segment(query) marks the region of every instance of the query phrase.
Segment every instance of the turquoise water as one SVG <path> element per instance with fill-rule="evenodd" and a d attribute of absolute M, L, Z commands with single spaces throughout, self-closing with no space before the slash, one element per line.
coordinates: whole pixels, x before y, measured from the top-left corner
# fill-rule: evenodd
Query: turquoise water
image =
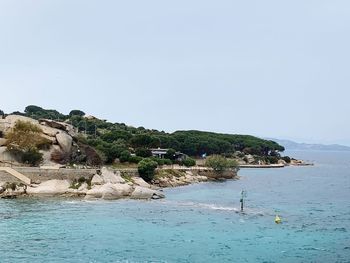
<path fill-rule="evenodd" d="M 34 199 L 0 200 L 0 262 L 350 262 L 350 153 L 294 152 L 293 156 L 315 161 L 317 166 L 266 170 L 240 170 L 241 180 L 216 183 L 206 183 L 165 190 L 167 198 L 159 201 L 90 201 L 59 199 Z M 238 213 L 240 192 L 244 188 L 248 193 L 245 214 Z M 276 213 L 281 215 L 284 224 L 276 225 L 273 220 Z"/>

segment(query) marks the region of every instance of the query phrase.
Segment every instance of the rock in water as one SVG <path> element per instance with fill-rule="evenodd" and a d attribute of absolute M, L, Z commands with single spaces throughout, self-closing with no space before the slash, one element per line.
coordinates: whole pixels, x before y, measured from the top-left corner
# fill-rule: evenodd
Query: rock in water
<path fill-rule="evenodd" d="M 126 184 L 114 184 L 108 183 L 101 186 L 97 185 L 90 190 L 89 189 L 86 193 L 86 197 L 87 199 L 94 198 L 102 198 L 108 200 L 119 199 L 125 197 L 129 195 L 133 189 L 130 185 Z"/>
<path fill-rule="evenodd" d="M 166 197 L 164 195 L 164 194 L 158 191 L 149 189 L 147 188 L 137 186 L 133 192 L 132 191 L 131 198 L 134 199 L 157 199 Z"/>

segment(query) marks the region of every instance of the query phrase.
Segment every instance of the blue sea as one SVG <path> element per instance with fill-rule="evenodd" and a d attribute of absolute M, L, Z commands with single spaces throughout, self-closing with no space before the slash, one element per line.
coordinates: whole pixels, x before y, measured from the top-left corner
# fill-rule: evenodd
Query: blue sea
<path fill-rule="evenodd" d="M 153 201 L 132 201 L 128 200 L 108 201 L 88 201 L 73 199 L 43 199 L 37 198 L 10 200 L 0 199 L 0 262 L 172 262 L 350 262 L 350 153 L 342 152 L 300 152 L 287 153 L 295 157 L 316 162 L 314 167 L 291 167 L 280 169 L 243 169 L 239 171 L 240 179 L 221 182 L 211 182 L 169 189 L 165 189 L 166 199 Z M 239 213 L 240 190 L 247 190 L 245 213 Z M 282 224 L 274 224 L 274 218 L 277 213 L 282 219 Z"/>

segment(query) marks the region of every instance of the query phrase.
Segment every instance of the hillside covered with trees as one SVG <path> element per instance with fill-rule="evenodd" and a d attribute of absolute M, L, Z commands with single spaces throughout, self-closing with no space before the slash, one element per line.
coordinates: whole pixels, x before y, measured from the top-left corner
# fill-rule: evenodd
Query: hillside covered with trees
<path fill-rule="evenodd" d="M 90 147 L 96 150 L 101 156 L 105 163 L 112 163 L 117 157 L 122 161 L 129 161 L 137 163 L 143 158 L 150 157 L 150 148 L 163 148 L 170 149 L 168 159 L 172 158 L 173 152 L 178 151 L 193 157 L 199 157 L 203 155 L 222 155 L 226 157 L 230 157 L 236 154 L 248 154 L 259 156 L 268 160 L 272 160 L 276 156 L 280 156 L 279 152 L 284 152 L 284 147 L 273 141 L 261 139 L 250 135 L 224 134 L 191 130 L 189 131 L 177 131 L 173 133 L 169 133 L 152 129 L 147 129 L 143 127 L 135 127 L 129 126 L 123 123 L 113 123 L 90 116 L 86 116 L 85 112 L 78 110 L 73 110 L 67 115 L 54 110 L 50 110 L 44 109 L 38 106 L 30 105 L 25 108 L 24 112 L 15 112 L 10 114 L 21 115 L 35 119 L 49 119 L 64 122 L 71 124 L 79 131 L 79 135 L 75 138 L 76 142 L 83 147 Z"/>

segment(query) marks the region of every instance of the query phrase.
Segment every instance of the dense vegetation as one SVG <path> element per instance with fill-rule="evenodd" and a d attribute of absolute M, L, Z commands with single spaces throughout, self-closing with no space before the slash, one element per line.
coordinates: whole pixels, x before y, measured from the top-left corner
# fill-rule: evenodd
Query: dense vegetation
<path fill-rule="evenodd" d="M 84 112 L 79 110 L 72 110 L 67 116 L 55 110 L 47 110 L 37 106 L 31 105 L 26 107 L 24 113 L 18 112 L 13 113 L 30 117 L 36 119 L 44 118 L 56 120 L 65 121 L 76 127 L 83 135 L 75 139 L 82 145 L 86 145 L 94 148 L 98 151 L 106 163 L 112 163 L 117 157 L 122 162 L 128 161 L 137 163 L 144 158 L 150 157 L 150 148 L 166 148 L 171 149 L 165 161 L 154 159 L 157 162 L 174 163 L 173 157 L 175 152 L 179 151 L 191 156 L 197 156 L 217 154 L 229 157 L 238 152 L 260 156 L 269 157 L 274 157 L 284 150 L 282 146 L 273 141 L 261 139 L 253 136 L 245 135 L 220 134 L 218 133 L 198 131 L 179 131 L 172 133 L 168 133 L 161 131 L 129 126 L 123 123 L 112 123 L 92 117 L 86 118 Z M 186 165 L 193 165 L 193 161 L 189 160 Z M 136 156 L 130 154 L 136 152 Z"/>

